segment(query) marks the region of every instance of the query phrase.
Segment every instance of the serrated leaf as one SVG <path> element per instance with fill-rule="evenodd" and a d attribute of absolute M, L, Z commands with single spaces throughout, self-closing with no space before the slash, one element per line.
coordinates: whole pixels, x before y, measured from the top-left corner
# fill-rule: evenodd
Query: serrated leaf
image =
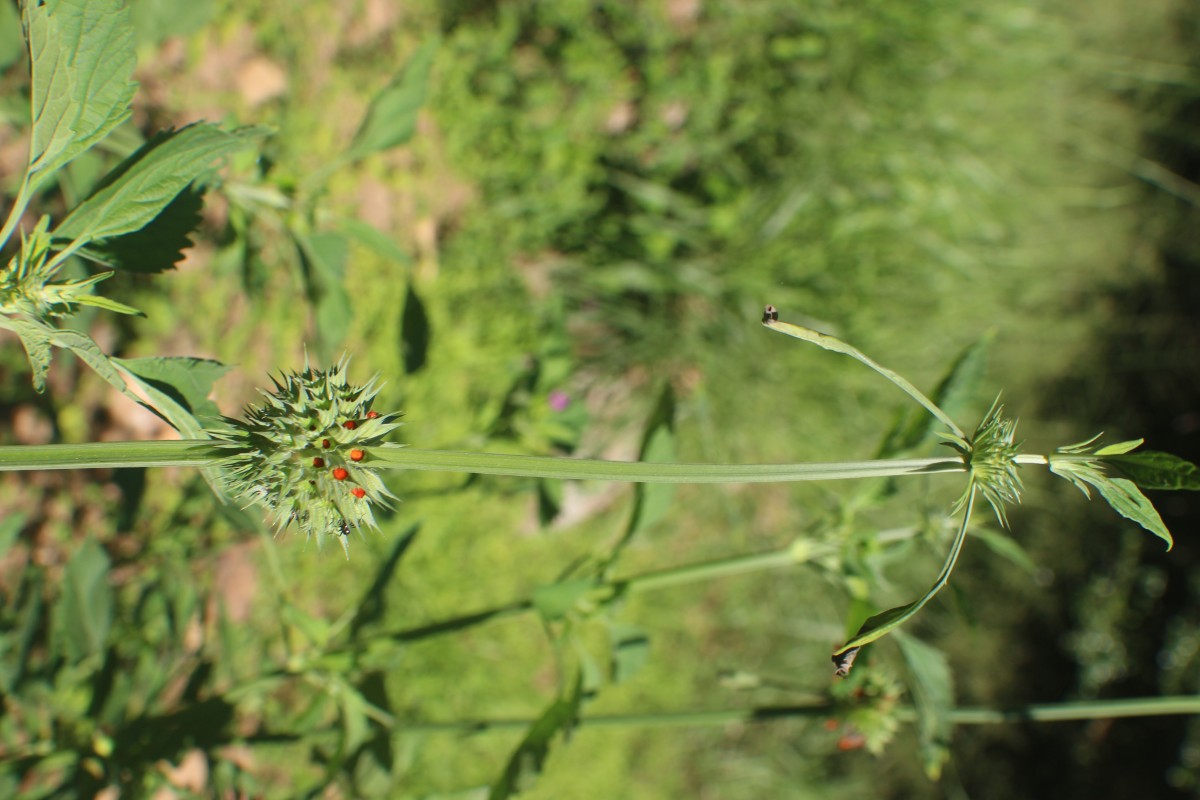
<path fill-rule="evenodd" d="M 41 180 L 98 142 L 130 115 L 130 103 L 137 87 L 131 78 L 135 64 L 133 32 L 125 4 L 111 0 L 60 0 L 54 4 L 23 3 L 25 22 L 31 57 L 31 100 L 33 127 L 30 153 L 30 172 Z"/>
<path fill-rule="evenodd" d="M 66 657 L 73 662 L 102 652 L 112 620 L 113 595 L 107 581 L 110 562 L 105 552 L 93 538 L 87 537 L 69 560 L 63 576 L 62 593 L 54 607 L 54 616 Z"/>
<path fill-rule="evenodd" d="M 141 400 L 131 392 L 110 358 L 91 337 L 81 332 L 69 329 L 53 329 L 52 344 L 72 351 L 109 384 L 140 404 Z"/>
<path fill-rule="evenodd" d="M 1184 490 L 1195 491 L 1200 490 L 1200 467 L 1193 463 L 1168 453 L 1157 451 L 1146 451 L 1138 453 L 1105 458 L 1104 463 L 1111 465 L 1130 479 L 1142 489 L 1151 490 Z"/>
<path fill-rule="evenodd" d="M 1144 439 L 1137 439 L 1111 444 L 1096 450 L 1095 455 L 1100 457 L 1121 455 L 1129 452 L 1135 449 L 1144 443 Z"/>
<path fill-rule="evenodd" d="M 418 112 L 425 99 L 428 77 L 439 42 L 431 39 L 420 47 L 405 66 L 384 89 L 374 97 L 348 151 L 349 158 L 360 158 L 407 142 L 415 132 Z"/>
<path fill-rule="evenodd" d="M 94 241 L 79 251 L 79 255 L 114 269 L 143 274 L 159 273 L 173 268 L 184 256 L 184 251 L 192 246 L 191 235 L 200 224 L 203 204 L 203 191 L 193 184 L 182 191 L 149 223 L 136 231 L 120 236 Z"/>
<path fill-rule="evenodd" d="M 37 321 L 0 315 L 0 327 L 10 330 L 18 335 L 27 354 L 31 369 L 33 387 L 38 394 L 45 390 L 45 381 L 52 359 L 52 338 L 55 330 Z"/>
<path fill-rule="evenodd" d="M 577 723 L 583 698 L 582 676 L 578 676 L 565 695 L 552 702 L 531 726 L 526 735 L 511 756 L 503 773 L 492 786 L 487 800 L 504 800 L 529 787 L 542 770 L 554 739 L 561 733 L 565 738 Z"/>
<path fill-rule="evenodd" d="M 1151 502 L 1132 481 L 1120 478 L 1110 478 L 1104 475 L 1095 480 L 1089 476 L 1088 481 L 1101 495 L 1118 514 L 1135 522 L 1160 538 L 1166 543 L 1168 552 L 1173 546 L 1173 538 Z"/>
<path fill-rule="evenodd" d="M 208 123 L 197 123 L 180 129 L 160 132 L 107 175 L 95 192 L 72 211 L 53 233 L 56 242 L 75 241 L 86 243 L 132 233 L 151 223 L 187 186 L 213 166 L 216 161 L 255 142 L 265 134 L 265 129 L 251 128 L 228 132 Z"/>
<path fill-rule="evenodd" d="M 182 404 L 186 412 L 195 417 L 219 417 L 219 408 L 209 398 L 217 381 L 231 370 L 230 366 L 216 360 L 191 357 L 150 357 L 135 359 L 113 359 L 118 365 L 144 381 L 150 383 Z"/>
<path fill-rule="evenodd" d="M 909 687 L 912 695 L 918 731 L 919 747 L 927 776 L 932 780 L 937 781 L 949 756 L 949 745 L 954 726 L 951 715 L 954 704 L 954 692 L 952 676 L 947 660 L 942 652 L 913 637 L 898 632 L 896 640 L 909 671 L 910 680 Z"/>

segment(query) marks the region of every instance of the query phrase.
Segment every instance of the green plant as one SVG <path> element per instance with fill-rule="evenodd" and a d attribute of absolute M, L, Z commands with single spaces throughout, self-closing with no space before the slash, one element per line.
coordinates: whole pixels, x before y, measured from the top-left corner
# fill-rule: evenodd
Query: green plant
<path fill-rule="evenodd" d="M 645 429 L 637 463 L 398 449 L 384 439 L 397 425 L 396 414 L 372 415 L 375 384 L 350 384 L 345 363 L 286 375 L 246 420 L 218 424 L 207 394 L 225 367 L 205 360 L 109 358 L 88 335 L 50 324 L 83 306 L 128 313 L 131 307 L 90 293 L 103 276 L 58 280 L 73 254 L 127 269 L 133 249 L 114 241 L 135 233 L 157 242 L 172 214 L 199 194 L 187 187 L 219 157 L 256 145 L 261 131 L 226 133 L 201 125 L 153 139 L 51 231 L 49 215 L 30 226 L 7 269 L 3 324 L 22 337 L 40 389 L 53 346 L 71 350 L 122 392 L 128 379 L 186 438 L 181 442 L 127 442 L 2 449 L 3 469 L 183 465 L 206 469 L 216 489 L 265 507 L 278 529 L 293 524 L 319 542 L 374 523 L 369 503 L 390 498 L 381 471 L 391 468 L 640 483 L 629 516 L 608 545 L 521 600 L 410 629 L 383 625 L 383 593 L 416 531 L 399 538 L 352 610 L 332 622 L 303 613 L 275 564 L 279 636 L 260 642 L 220 616 L 220 643 L 202 651 L 189 649 L 187 629 L 199 599 L 169 571 L 118 592 L 108 584 L 113 559 L 92 539 L 77 548 L 50 613 L 41 605 L 43 572 L 32 569 L 5 610 L 6 691 L 18 712 L 7 720 L 4 781 L 73 787 L 82 794 L 115 782 L 148 790 L 164 784 L 153 765 L 193 747 L 214 755 L 226 744 L 296 742 L 318 754 L 294 782 L 313 791 L 336 779 L 360 789 L 389 771 L 394 730 L 429 730 L 388 699 L 383 679 L 404 655 L 404 646 L 522 613 L 542 621 L 556 658 L 558 693 L 539 718 L 512 723 L 527 731 L 490 790 L 496 798 L 519 790 L 559 736 L 590 717 L 583 711 L 606 684 L 627 681 L 648 659 L 649 634 L 622 616 L 625 601 L 654 590 L 765 569 L 803 565 L 833 576 L 852 600 L 847 640 L 832 656 L 848 679 L 803 708 L 806 716 L 833 716 L 854 727 L 845 740 L 879 750 L 903 721 L 917 720 L 926 769 L 938 773 L 953 724 L 1008 719 L 997 712 L 954 708 L 949 668 L 940 652 L 897 634 L 913 703 L 900 705 L 901 682 L 883 664 L 849 673 L 862 647 L 898 630 L 946 585 L 967 535 L 979 492 L 1005 523 L 1004 507 L 1019 498 L 1018 466 L 1046 465 L 1086 492 L 1093 487 L 1115 508 L 1170 543 L 1170 534 L 1137 488 L 1196 488 L 1194 467 L 1160 454 L 1130 454 L 1130 442 L 1100 448 L 1090 441 L 1044 456 L 1018 454 L 1013 423 L 997 403 L 970 435 L 941 409 L 970 382 L 975 349 L 956 362 L 931 399 L 840 340 L 767 316 L 768 327 L 861 360 L 913 397 L 930 413 L 889 430 L 873 462 L 796 465 L 669 464 L 672 404 L 666 394 Z M 900 477 L 963 472 L 969 481 L 956 510 L 912 526 L 879 531 L 856 519 L 804 532 L 784 549 L 646 572 L 622 572 L 620 559 L 629 543 L 665 512 L 664 488 L 673 483 L 865 478 L 857 508 L 881 501 Z M 34 149 L 5 232 L 12 239 L 22 213 L 55 169 L 54 146 L 70 151 L 102 135 L 78 119 L 119 117 L 129 95 L 125 27 L 119 9 L 96 24 L 79 3 L 24 6 L 34 48 L 77 79 L 100 60 L 117 71 L 95 96 L 48 82 L 34 60 Z M 320 196 L 327 169 L 293 195 L 293 177 L 267 173 L 240 185 L 211 178 L 245 214 L 242 223 L 278 227 L 295 249 L 327 352 L 344 331 L 346 302 L 336 266 L 344 256 L 344 232 L 321 229 Z M 943 546 L 949 537 L 948 555 L 937 579 L 919 600 L 876 614 L 879 561 L 914 541 Z M 411 121 L 431 51 L 426 49 L 411 70 L 386 89 L 362 124 L 346 159 L 405 140 Z M 628 724 L 720 722 L 735 718 L 782 718 L 787 708 L 627 719 Z M 1121 713 L 1193 713 L 1194 697 L 1120 708 Z M 1030 718 L 1112 715 L 1113 705 L 1029 710 Z M 254 777 L 225 759 L 217 787 L 255 791 Z M 952 455 L 910 458 L 940 423 Z M 71 99 L 60 113 L 74 131 L 59 142 L 46 114 L 62 95 Z M 95 36 L 114 31 L 113 58 L 98 59 Z M 504 727 L 485 720 L 469 720 L 442 728 L 481 730 Z M 654 203 L 653 187 L 626 180 L 624 189 Z M 522 375 L 510 393 L 514 404 L 537 378 Z M 395 248 L 368 230 L 363 235 L 388 253 Z M 261 651 L 261 663 L 246 666 L 245 651 Z M 741 675 L 743 685 L 766 682 L 756 675 Z M 38 632 L 46 617 L 53 621 L 50 636 Z M 14 537 L 20 521 L 10 522 L 3 536 Z M 1137 483 L 1107 474 L 1121 469 Z M 57 52 L 68 39 L 78 50 Z"/>

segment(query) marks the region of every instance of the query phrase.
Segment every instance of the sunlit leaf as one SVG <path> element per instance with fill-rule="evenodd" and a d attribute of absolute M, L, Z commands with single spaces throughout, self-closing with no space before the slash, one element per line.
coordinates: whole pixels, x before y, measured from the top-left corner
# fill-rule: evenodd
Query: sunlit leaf
<path fill-rule="evenodd" d="M 137 87 L 132 79 L 135 57 L 132 26 L 124 3 L 93 0 L 60 0 L 54 4 L 23 3 L 31 57 L 31 99 L 33 126 L 30 154 L 30 172 L 40 180 L 101 140 L 130 114 L 130 103 Z"/>
<path fill-rule="evenodd" d="M 428 77 L 439 42 L 432 39 L 420 47 L 405 66 L 384 89 L 374 97 L 348 151 L 349 158 L 358 158 L 405 143 L 413 136 L 416 128 L 417 114 L 425 99 Z"/>
<path fill-rule="evenodd" d="M 263 128 L 248 128 L 228 133 L 212 124 L 198 123 L 180 129 L 160 132 L 107 175 L 93 194 L 77 206 L 52 233 L 56 241 L 92 241 L 125 235 L 141 229 L 150 223 L 190 184 L 212 167 L 219 159 L 254 143 L 267 132 Z"/>

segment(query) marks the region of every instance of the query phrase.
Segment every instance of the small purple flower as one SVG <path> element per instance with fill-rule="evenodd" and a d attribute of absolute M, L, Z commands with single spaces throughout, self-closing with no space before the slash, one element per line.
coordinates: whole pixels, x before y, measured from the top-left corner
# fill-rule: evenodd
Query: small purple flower
<path fill-rule="evenodd" d="M 566 393 L 560 390 L 553 390 L 548 397 L 548 404 L 551 409 L 556 412 L 564 411 L 570 403 L 570 396 Z"/>

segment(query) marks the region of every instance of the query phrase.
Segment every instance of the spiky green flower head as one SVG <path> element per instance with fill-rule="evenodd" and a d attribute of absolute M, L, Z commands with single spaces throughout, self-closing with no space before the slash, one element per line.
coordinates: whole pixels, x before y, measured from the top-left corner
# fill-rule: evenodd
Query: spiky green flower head
<path fill-rule="evenodd" d="M 351 385 L 347 380 L 348 356 L 343 356 L 331 370 L 315 370 L 306 363 L 303 371 L 274 378 L 275 391 L 262 391 L 264 402 L 246 407 L 244 420 L 224 418 L 225 427 L 210 431 L 223 455 L 218 465 L 229 493 L 251 505 L 263 506 L 279 532 L 294 523 L 308 538 L 316 537 L 319 547 L 327 536 L 338 536 L 348 558 L 348 539 L 351 529 L 377 528 L 372 509 L 375 504 L 388 509 L 397 498 L 385 487 L 372 464 L 372 454 L 380 449 L 400 447 L 385 440 L 400 424 L 400 413 L 380 413 L 371 407 L 379 390 L 378 375 L 362 386 Z"/>
<path fill-rule="evenodd" d="M 1019 503 L 1022 486 L 1015 458 L 1019 455 L 1019 445 L 1014 443 L 1016 420 L 1003 417 L 1004 408 L 997 398 L 969 441 L 953 436 L 947 436 L 948 444 L 962 455 L 971 477 L 968 489 L 956 506 L 956 511 L 966 505 L 970 493 L 978 489 L 989 503 L 1002 527 L 1008 527 L 1005 505 Z"/>

